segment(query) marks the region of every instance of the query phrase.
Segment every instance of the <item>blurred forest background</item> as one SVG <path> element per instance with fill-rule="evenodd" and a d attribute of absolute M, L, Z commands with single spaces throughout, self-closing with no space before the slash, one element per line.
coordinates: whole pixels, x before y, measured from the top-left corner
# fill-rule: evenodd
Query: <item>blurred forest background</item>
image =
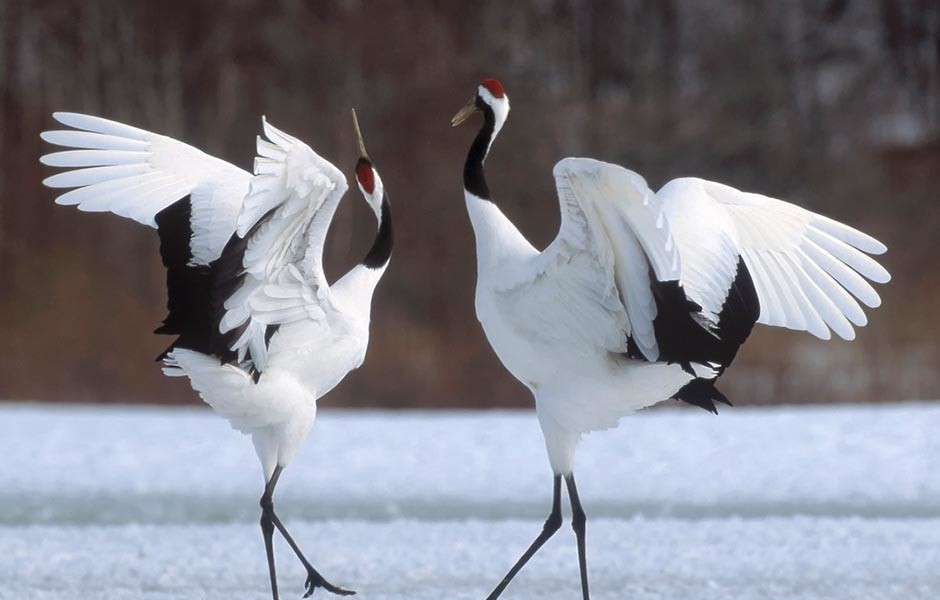
<path fill-rule="evenodd" d="M 149 334 L 164 317 L 165 291 L 155 232 L 127 220 L 57 206 L 40 181 L 53 172 L 40 166 L 40 131 L 56 127 L 49 113 L 56 110 L 89 112 L 173 136 L 250 170 L 261 116 L 304 140 L 351 176 L 356 154 L 348 109 L 357 107 L 366 140 L 392 198 L 398 246 L 374 302 L 371 346 L 365 365 L 323 401 L 328 405 L 452 407 L 526 406 L 532 402 L 526 390 L 506 373 L 486 343 L 473 311 L 474 247 L 463 200 L 460 170 L 476 126 L 450 129 L 449 119 L 486 75 L 502 79 L 514 109 L 488 163 L 489 185 L 509 215 L 537 247 L 549 244 L 560 222 L 551 168 L 563 156 L 584 155 L 618 163 L 643 174 L 655 189 L 675 176 L 699 176 L 788 200 L 851 224 L 886 242 L 890 251 L 881 259 L 895 279 L 880 291 L 885 302 L 853 343 L 819 341 L 806 334 L 759 327 L 720 386 L 737 404 L 940 399 L 940 245 L 940 3 L 935 0 L 615 0 L 308 2 L 298 0 L 0 1 L 0 335 L 0 400 L 198 403 L 185 381 L 164 379 L 153 359 L 170 340 Z M 340 206 L 327 242 L 327 274 L 335 279 L 363 256 L 374 233 L 374 219 L 354 190 Z"/>

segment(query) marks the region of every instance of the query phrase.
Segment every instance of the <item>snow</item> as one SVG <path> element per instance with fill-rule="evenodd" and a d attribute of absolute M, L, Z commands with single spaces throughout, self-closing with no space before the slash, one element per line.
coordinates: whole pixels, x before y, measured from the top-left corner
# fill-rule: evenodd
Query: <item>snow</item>
<path fill-rule="evenodd" d="M 735 408 L 718 415 L 674 408 L 646 411 L 624 420 L 619 429 L 588 435 L 577 453 L 576 472 L 588 519 L 588 549 L 593 599 L 936 598 L 940 579 L 940 402 L 871 406 Z M 249 440 L 201 408 L 82 407 L 6 404 L 0 412 L 0 598 L 72 599 L 270 598 L 258 521 L 261 474 Z M 551 477 L 536 420 L 531 412 L 378 412 L 322 411 L 308 442 L 281 478 L 276 499 L 279 514 L 326 577 L 371 599 L 483 598 L 538 531 L 550 504 Z M 573 534 L 566 526 L 548 543 L 503 595 L 506 600 L 578 598 L 579 587 Z M 277 546 L 282 598 L 300 597 L 305 576 L 285 544 Z"/>

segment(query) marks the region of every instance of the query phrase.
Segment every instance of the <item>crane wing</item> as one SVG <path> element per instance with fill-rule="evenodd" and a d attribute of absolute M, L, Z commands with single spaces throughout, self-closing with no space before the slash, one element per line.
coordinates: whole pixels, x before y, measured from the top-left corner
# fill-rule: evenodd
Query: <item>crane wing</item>
<path fill-rule="evenodd" d="M 60 112 L 53 115 L 56 120 L 74 129 L 43 132 L 40 136 L 47 142 L 70 149 L 45 155 L 39 160 L 46 165 L 70 169 L 45 179 L 45 185 L 55 188 L 78 188 L 61 194 L 56 200 L 58 204 L 75 205 L 82 211 L 110 212 L 157 228 L 160 239 L 160 255 L 167 272 L 167 317 L 155 333 L 179 336 L 161 358 L 177 345 L 212 354 L 219 346 L 217 323 L 212 314 L 212 265 L 219 257 L 235 230 L 237 218 L 251 178 L 249 173 L 177 140 L 120 123 L 88 115 Z"/>
<path fill-rule="evenodd" d="M 41 136 L 46 142 L 71 149 L 45 155 L 40 159 L 43 164 L 70 169 L 44 179 L 44 185 L 55 188 L 78 188 L 57 196 L 56 204 L 77 206 L 79 210 L 93 212 L 110 212 L 157 228 L 157 215 L 183 198 L 189 197 L 188 229 L 192 230 L 188 245 L 193 264 L 206 265 L 217 258 L 235 230 L 235 223 L 251 178 L 250 173 L 177 140 L 110 120 L 78 113 L 58 112 L 53 115 L 56 120 L 74 129 L 42 132 Z"/>
<path fill-rule="evenodd" d="M 891 279 L 889 273 L 868 255 L 885 253 L 885 246 L 873 238 L 848 226 L 791 204 L 761 195 L 742 192 L 726 185 L 688 177 L 670 182 L 656 194 L 665 209 L 681 258 L 682 282 L 690 298 L 703 307 L 703 313 L 715 322 L 729 293 L 740 256 L 750 273 L 760 306 L 759 323 L 809 332 L 822 339 L 830 339 L 830 329 L 844 339 L 854 339 L 853 325 L 865 326 L 867 319 L 857 300 L 870 307 L 878 307 L 881 299 L 869 282 L 885 283 Z"/>
<path fill-rule="evenodd" d="M 277 129 L 264 120 L 263 125 L 267 140 L 258 137 L 254 174 L 237 220 L 236 234 L 225 248 L 217 266 L 216 291 L 223 308 L 219 329 L 226 338 L 228 349 L 238 353 L 239 362 L 250 360 L 257 371 L 264 371 L 268 341 L 278 326 L 302 319 L 321 319 L 329 299 L 329 289 L 322 267 L 322 253 L 326 233 L 340 199 L 348 187 L 345 177 L 336 167 L 318 155 L 305 143 Z"/>
<path fill-rule="evenodd" d="M 563 296 L 564 304 L 574 309 L 551 318 L 571 317 L 579 322 L 569 324 L 568 330 L 599 340 L 612 352 L 627 352 L 631 340 L 647 360 L 657 360 L 659 352 L 653 324 L 658 310 L 650 280 L 677 281 L 679 274 L 678 256 L 661 208 L 642 177 L 622 167 L 590 159 L 565 158 L 553 168 L 561 211 L 561 227 L 556 239 L 537 259 L 536 274 L 528 292 Z M 536 310 L 540 303 L 528 302 L 529 310 Z M 558 302 L 545 302 L 545 306 L 556 306 Z"/>

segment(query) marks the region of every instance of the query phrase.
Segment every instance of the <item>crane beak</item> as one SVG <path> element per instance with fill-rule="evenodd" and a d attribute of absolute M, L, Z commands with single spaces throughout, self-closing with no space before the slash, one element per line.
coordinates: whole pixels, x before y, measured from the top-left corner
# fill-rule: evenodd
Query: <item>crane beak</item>
<path fill-rule="evenodd" d="M 354 108 L 352 110 L 352 116 L 354 128 L 357 139 L 358 148 L 360 155 L 360 157 L 369 160 L 369 157 L 364 144 L 359 125 L 356 112 Z"/>
<path fill-rule="evenodd" d="M 479 110 L 476 105 L 476 95 L 470 101 L 455 114 L 451 121 L 452 128 L 459 125 L 472 115 L 475 112 Z"/>

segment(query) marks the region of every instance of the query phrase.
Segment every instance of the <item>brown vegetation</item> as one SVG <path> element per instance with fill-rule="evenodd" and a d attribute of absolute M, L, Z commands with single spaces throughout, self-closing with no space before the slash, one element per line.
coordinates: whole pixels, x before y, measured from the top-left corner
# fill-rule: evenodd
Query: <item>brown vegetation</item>
<path fill-rule="evenodd" d="M 474 317 L 472 297 L 475 274 L 472 234 L 463 204 L 460 174 L 471 128 L 452 130 L 447 123 L 483 75 L 501 78 L 515 109 L 489 161 L 491 188 L 519 227 L 537 246 L 549 243 L 559 223 L 550 167 L 564 155 L 587 155 L 619 163 L 644 174 L 655 188 L 674 176 L 696 175 L 797 202 L 863 229 L 889 244 L 884 262 L 895 277 L 856 343 L 822 342 L 803 334 L 761 328 L 746 346 L 721 387 L 738 404 L 940 398 L 940 326 L 936 315 L 940 276 L 936 237 L 940 229 L 940 4 L 919 0 L 814 0 L 810 2 L 659 0 L 420 2 L 170 1 L 158 3 L 0 0 L 0 340 L 0 400 L 195 402 L 186 382 L 164 379 L 153 359 L 169 340 L 147 334 L 163 319 L 163 277 L 153 231 L 109 215 L 88 215 L 52 205 L 53 193 L 41 187 L 39 131 L 53 127 L 52 110 L 85 111 L 175 136 L 244 167 L 250 166 L 262 113 L 350 173 L 356 156 L 348 108 L 357 107 L 369 148 L 392 196 L 398 246 L 375 300 L 372 341 L 366 364 L 325 400 L 333 406 L 519 406 L 531 401 L 493 356 Z M 327 243 L 328 273 L 337 276 L 366 251 L 374 224 L 363 202 L 350 192 L 338 213 Z"/>

